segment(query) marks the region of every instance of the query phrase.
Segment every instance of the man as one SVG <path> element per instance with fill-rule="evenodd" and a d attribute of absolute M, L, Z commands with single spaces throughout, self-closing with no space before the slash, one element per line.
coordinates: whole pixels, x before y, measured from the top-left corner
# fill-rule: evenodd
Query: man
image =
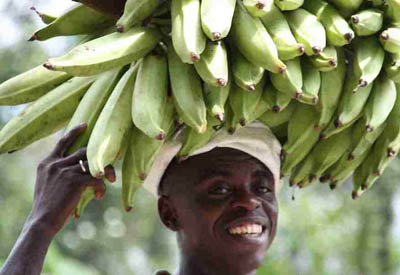
<path fill-rule="evenodd" d="M 267 128 L 257 127 L 245 127 L 235 135 L 217 134 L 210 143 L 181 164 L 172 158 L 180 147 L 175 144 L 166 145 L 156 161 L 144 186 L 151 190 L 158 189 L 158 208 L 161 220 L 169 229 L 176 232 L 180 255 L 180 263 L 175 275 L 215 275 L 224 274 L 247 275 L 255 274 L 257 269 L 261 264 L 267 249 L 275 237 L 278 211 L 276 193 L 279 181 L 279 145 Z M 96 198 L 101 198 L 105 191 L 104 181 L 92 178 L 87 172 L 86 149 L 82 149 L 70 156 L 64 157 L 65 152 L 87 125 L 82 124 L 69 132 L 60 140 L 51 154 L 38 167 L 33 206 L 22 232 L 3 267 L 0 274 L 40 274 L 46 253 L 52 239 L 68 220 L 85 187 L 92 186 L 96 189 Z M 115 170 L 109 165 L 106 169 L 106 178 L 111 181 L 115 181 Z M 170 274 L 164 270 L 157 274 Z M 84 159 L 83 166 L 78 163 Z"/>

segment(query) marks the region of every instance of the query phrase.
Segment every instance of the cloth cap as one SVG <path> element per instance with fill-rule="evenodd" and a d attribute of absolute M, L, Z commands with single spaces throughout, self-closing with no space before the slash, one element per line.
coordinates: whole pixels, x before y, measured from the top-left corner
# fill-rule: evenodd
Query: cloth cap
<path fill-rule="evenodd" d="M 256 122 L 245 127 L 240 128 L 232 135 L 223 130 L 215 132 L 208 144 L 193 153 L 188 157 L 208 152 L 217 147 L 226 147 L 236 149 L 244 152 L 252 156 L 260 161 L 270 170 L 273 175 L 275 184 L 275 191 L 278 192 L 282 184 L 280 178 L 280 157 L 281 145 L 269 128 L 260 123 Z M 180 132 L 170 141 L 165 144 L 160 151 L 144 183 L 143 187 L 149 191 L 157 197 L 157 189 L 163 175 L 169 164 L 178 153 L 182 145 L 183 133 Z"/>

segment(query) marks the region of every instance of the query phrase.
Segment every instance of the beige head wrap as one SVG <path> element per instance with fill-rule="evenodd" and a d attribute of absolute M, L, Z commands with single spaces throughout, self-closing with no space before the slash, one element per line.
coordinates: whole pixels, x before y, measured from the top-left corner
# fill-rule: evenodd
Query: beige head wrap
<path fill-rule="evenodd" d="M 274 176 L 276 191 L 279 191 L 281 185 L 280 176 L 280 153 L 281 147 L 279 142 L 269 128 L 260 123 L 256 122 L 248 126 L 238 129 L 232 136 L 223 130 L 214 133 L 209 143 L 205 146 L 194 152 L 191 156 L 207 152 L 217 147 L 228 147 L 242 151 L 252 156 L 260 161 L 267 166 Z M 178 133 L 173 140 L 168 142 L 163 146 L 152 167 L 144 183 L 144 187 L 157 197 L 157 189 L 161 179 L 170 162 L 176 155 L 180 149 L 183 137 L 182 133 Z"/>

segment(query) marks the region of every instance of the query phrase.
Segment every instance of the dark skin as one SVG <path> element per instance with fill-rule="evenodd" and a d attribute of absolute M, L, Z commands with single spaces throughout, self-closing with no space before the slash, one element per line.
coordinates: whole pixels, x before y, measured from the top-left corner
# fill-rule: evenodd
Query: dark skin
<path fill-rule="evenodd" d="M 278 207 L 275 196 L 273 176 L 263 164 L 243 152 L 227 148 L 218 148 L 204 154 L 192 157 L 180 164 L 172 163 L 165 174 L 162 186 L 162 195 L 158 201 L 159 214 L 163 223 L 170 229 L 177 232 L 178 243 L 181 253 L 181 260 L 177 275 L 215 275 L 219 274 L 254 275 L 261 264 L 265 254 L 276 233 Z M 0 275 L 27 275 L 40 274 L 48 248 L 52 240 L 69 219 L 78 202 L 81 195 L 86 187 L 95 187 L 97 199 L 104 195 L 105 189 L 104 180 L 94 178 L 83 172 L 78 162 L 82 158 L 87 171 L 86 147 L 70 156 L 64 156 L 67 149 L 87 127 L 83 124 L 70 131 L 60 140 L 51 154 L 38 166 L 32 211 L 29 215 L 20 236 L 1 270 Z M 250 223 L 262 224 L 263 232 L 255 236 L 234 236 L 227 232 L 229 228 Z M 111 165 L 105 168 L 107 180 L 115 182 L 115 171 Z M 165 271 L 157 274 L 169 274 Z"/>
<path fill-rule="evenodd" d="M 0 275 L 23 275 L 40 274 L 43 265 L 44 259 L 51 241 L 67 222 L 70 218 L 78 202 L 83 191 L 88 187 L 94 187 L 97 199 L 101 199 L 105 192 L 105 187 L 104 180 L 94 178 L 88 173 L 84 173 L 79 164 L 79 160 L 83 160 L 87 172 L 88 166 L 86 155 L 86 148 L 83 148 L 69 156 L 65 156 L 65 153 L 78 136 L 87 129 L 87 124 L 81 124 L 66 134 L 57 144 L 51 154 L 40 163 L 37 169 L 37 178 L 34 193 L 33 206 L 20 235 L 9 256 L 0 271 Z M 114 168 L 108 165 L 105 170 L 107 179 L 112 182 L 116 180 Z"/>
<path fill-rule="evenodd" d="M 225 274 L 248 275 L 255 274 L 257 269 L 261 264 L 267 250 L 276 235 L 278 208 L 274 188 L 274 182 L 272 174 L 262 163 L 243 152 L 228 148 L 217 148 L 207 153 L 192 157 L 181 164 L 172 163 L 165 174 L 160 191 L 162 195 L 157 203 L 162 222 L 170 229 L 177 232 L 177 236 L 181 260 L 177 275 L 214 275 Z M 263 232 L 256 238 L 236 236 L 229 233 L 228 229 L 235 225 L 241 225 L 245 223 L 256 223 L 263 226 Z"/>

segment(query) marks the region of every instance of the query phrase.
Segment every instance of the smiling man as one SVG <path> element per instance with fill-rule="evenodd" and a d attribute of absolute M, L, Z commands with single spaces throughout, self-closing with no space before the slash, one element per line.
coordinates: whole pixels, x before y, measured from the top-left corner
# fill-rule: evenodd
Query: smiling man
<path fill-rule="evenodd" d="M 223 131 L 217 132 L 208 144 L 195 152 L 186 160 L 181 163 L 176 162 L 175 156 L 181 145 L 182 135 L 178 135 L 163 147 L 150 172 L 143 186 L 158 197 L 158 208 L 160 217 L 165 226 L 176 233 L 180 254 L 180 263 L 174 275 L 254 275 L 261 264 L 267 250 L 276 235 L 278 210 L 276 193 L 279 188 L 280 145 L 268 128 L 257 123 L 240 129 L 232 136 Z M 1 275 L 18 274 L 40 274 L 47 250 L 52 240 L 68 220 L 85 188 L 91 186 L 95 188 L 97 197 L 101 198 L 105 190 L 104 180 L 93 179 L 87 171 L 86 147 L 70 156 L 63 156 L 69 147 L 86 128 L 84 124 L 73 129 L 60 140 L 51 154 L 38 167 L 32 211 L 28 217 L 21 234 L 0 272 Z M 111 181 L 115 181 L 115 170 L 109 165 L 106 169 L 106 178 Z M 159 271 L 159 275 L 170 274 L 166 271 Z"/>

